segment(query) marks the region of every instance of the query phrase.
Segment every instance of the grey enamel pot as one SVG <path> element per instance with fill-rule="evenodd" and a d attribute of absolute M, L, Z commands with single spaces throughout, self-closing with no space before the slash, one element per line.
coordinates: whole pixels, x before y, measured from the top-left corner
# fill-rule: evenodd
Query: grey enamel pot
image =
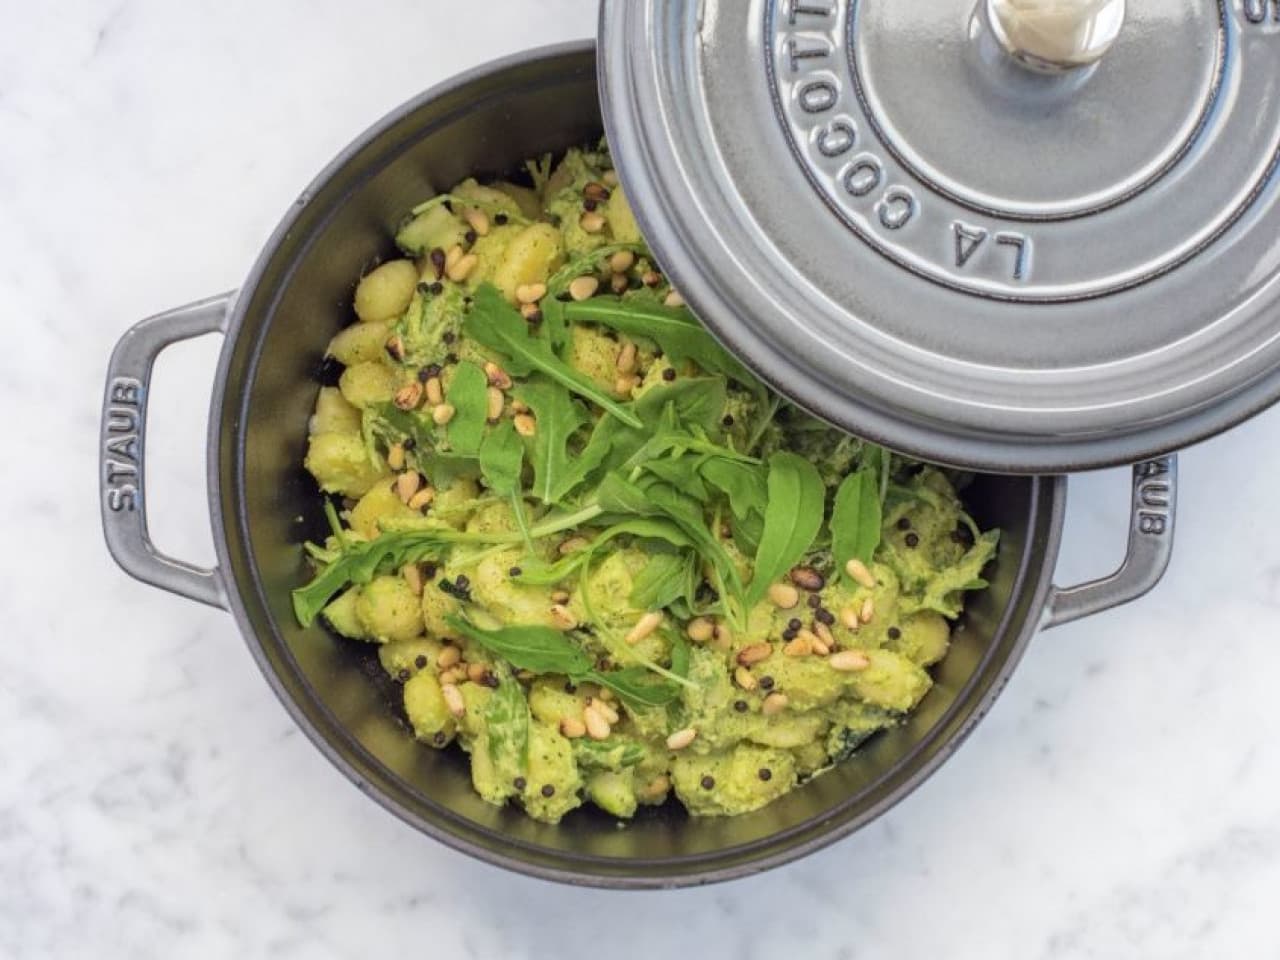
<path fill-rule="evenodd" d="M 579 810 L 555 828 L 527 820 L 518 810 L 489 807 L 472 792 L 465 757 L 417 745 L 399 718 L 396 693 L 370 648 L 294 622 L 289 592 L 308 576 L 299 544 L 324 530 L 317 490 L 300 465 L 325 344 L 350 316 L 353 279 L 370 263 L 393 254 L 388 235 L 405 209 L 472 172 L 503 173 L 531 155 L 562 150 L 601 135 L 594 48 L 583 43 L 531 52 L 466 74 L 408 103 L 365 133 L 318 177 L 284 218 L 241 289 L 144 320 L 124 336 L 111 359 L 102 426 L 101 498 L 107 543 L 119 564 L 139 581 L 232 611 L 268 682 L 309 738 L 356 786 L 408 824 L 459 850 L 522 873 L 560 881 L 624 888 L 670 887 L 729 879 L 795 860 L 869 823 L 920 784 L 952 754 L 991 706 L 1036 631 L 1134 599 L 1156 584 L 1167 562 L 1172 540 L 1175 471 L 1172 459 L 1153 461 L 1136 468 L 1129 556 L 1122 570 L 1108 579 L 1063 591 L 1052 586 L 1067 487 L 1064 477 L 980 475 L 967 496 L 981 523 L 1005 530 L 990 589 L 975 600 L 957 628 L 952 652 L 937 670 L 937 685 L 907 725 L 872 740 L 858 757 L 752 816 L 693 820 L 674 805 L 646 812 L 623 831 L 607 816 Z M 219 567 L 207 571 L 159 554 L 147 539 L 143 463 L 148 382 L 153 360 L 170 343 L 211 332 L 225 337 L 209 416 L 209 502 Z"/>

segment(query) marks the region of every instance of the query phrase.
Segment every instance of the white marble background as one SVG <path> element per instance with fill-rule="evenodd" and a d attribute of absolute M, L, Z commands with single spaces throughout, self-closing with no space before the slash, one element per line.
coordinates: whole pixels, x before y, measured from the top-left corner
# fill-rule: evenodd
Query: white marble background
<path fill-rule="evenodd" d="M 498 958 L 595 957 L 1018 958 L 1280 958 L 1280 711 L 1276 707 L 1280 660 L 1280 412 L 1186 454 L 1179 550 L 1166 584 L 1144 603 L 1038 638 L 997 708 L 950 764 L 913 797 L 865 832 L 801 863 L 748 881 L 708 889 L 645 895 L 571 890 L 498 872 L 413 833 L 361 796 L 295 729 L 256 670 L 230 618 L 133 583 L 108 561 L 98 530 L 95 436 L 104 363 L 115 338 L 138 317 L 237 285 L 278 217 L 319 167 L 373 119 L 429 84 L 500 53 L 593 32 L 593 0 L 365 0 L 67 0 L 41 4 L 0 0 L 0 400 L 5 414 L 0 499 L 6 506 L 0 560 L 0 958 Z M 205 409 L 217 341 L 178 347 L 163 361 L 154 393 L 151 506 L 158 543 L 191 560 L 212 557 L 202 486 Z M 1069 580 L 1100 571 L 1119 556 L 1126 496 L 1122 474 L 1076 482 L 1062 572 Z"/>

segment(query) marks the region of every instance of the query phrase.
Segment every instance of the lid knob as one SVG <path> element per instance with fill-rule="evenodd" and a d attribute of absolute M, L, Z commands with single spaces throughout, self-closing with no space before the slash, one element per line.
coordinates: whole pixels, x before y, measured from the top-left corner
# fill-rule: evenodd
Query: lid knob
<path fill-rule="evenodd" d="M 1006 52 L 1021 64 L 1039 72 L 1060 73 L 1092 65 L 1104 56 L 1118 37 L 1125 20 L 1126 0 L 986 0 L 988 19 L 995 37 Z"/>

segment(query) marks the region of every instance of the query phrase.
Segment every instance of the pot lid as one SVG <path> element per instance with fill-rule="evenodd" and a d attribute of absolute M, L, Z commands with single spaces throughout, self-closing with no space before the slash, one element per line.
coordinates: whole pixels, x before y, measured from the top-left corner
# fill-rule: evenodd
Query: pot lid
<path fill-rule="evenodd" d="M 698 0 L 602 0 L 600 78 L 608 131 L 628 195 L 657 256 L 703 321 L 780 392 L 850 431 L 925 458 L 997 472 L 1051 472 L 1137 461 L 1218 432 L 1280 398 L 1280 0 Z"/>

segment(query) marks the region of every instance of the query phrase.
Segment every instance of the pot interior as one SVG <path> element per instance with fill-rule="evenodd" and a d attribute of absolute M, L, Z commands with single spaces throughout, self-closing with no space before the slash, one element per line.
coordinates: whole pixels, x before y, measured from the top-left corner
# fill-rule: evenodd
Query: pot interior
<path fill-rule="evenodd" d="M 871 740 L 856 757 L 757 814 L 729 819 L 692 820 L 675 804 L 642 813 L 628 828 L 592 809 L 574 812 L 558 828 L 535 823 L 516 810 L 487 806 L 471 789 L 466 758 L 454 748 L 442 753 L 416 743 L 401 718 L 398 689 L 382 672 L 374 647 L 336 637 L 321 626 L 299 629 L 290 610 L 290 591 L 309 577 L 299 544 L 326 531 L 317 487 L 301 467 L 322 354 L 329 337 L 351 320 L 354 281 L 370 264 L 396 255 L 389 236 L 409 207 L 471 173 L 510 174 L 525 158 L 593 140 L 601 134 L 593 48 L 580 45 L 537 54 L 465 77 L 414 102 L 376 127 L 324 173 L 289 215 L 246 284 L 224 360 L 215 412 L 215 522 L 223 534 L 221 561 L 230 575 L 241 626 L 266 675 L 304 730 L 357 785 L 421 830 L 479 856 L 536 874 L 574 881 L 650 886 L 700 882 L 744 873 L 800 855 L 868 821 L 916 785 L 950 752 L 986 709 L 1016 661 L 1038 617 L 1056 548 L 1062 497 L 1058 481 L 981 475 L 966 495 L 980 522 L 1005 530 L 990 589 L 974 602 L 956 631 L 952 652 L 936 670 L 937 685 L 907 725 Z"/>

